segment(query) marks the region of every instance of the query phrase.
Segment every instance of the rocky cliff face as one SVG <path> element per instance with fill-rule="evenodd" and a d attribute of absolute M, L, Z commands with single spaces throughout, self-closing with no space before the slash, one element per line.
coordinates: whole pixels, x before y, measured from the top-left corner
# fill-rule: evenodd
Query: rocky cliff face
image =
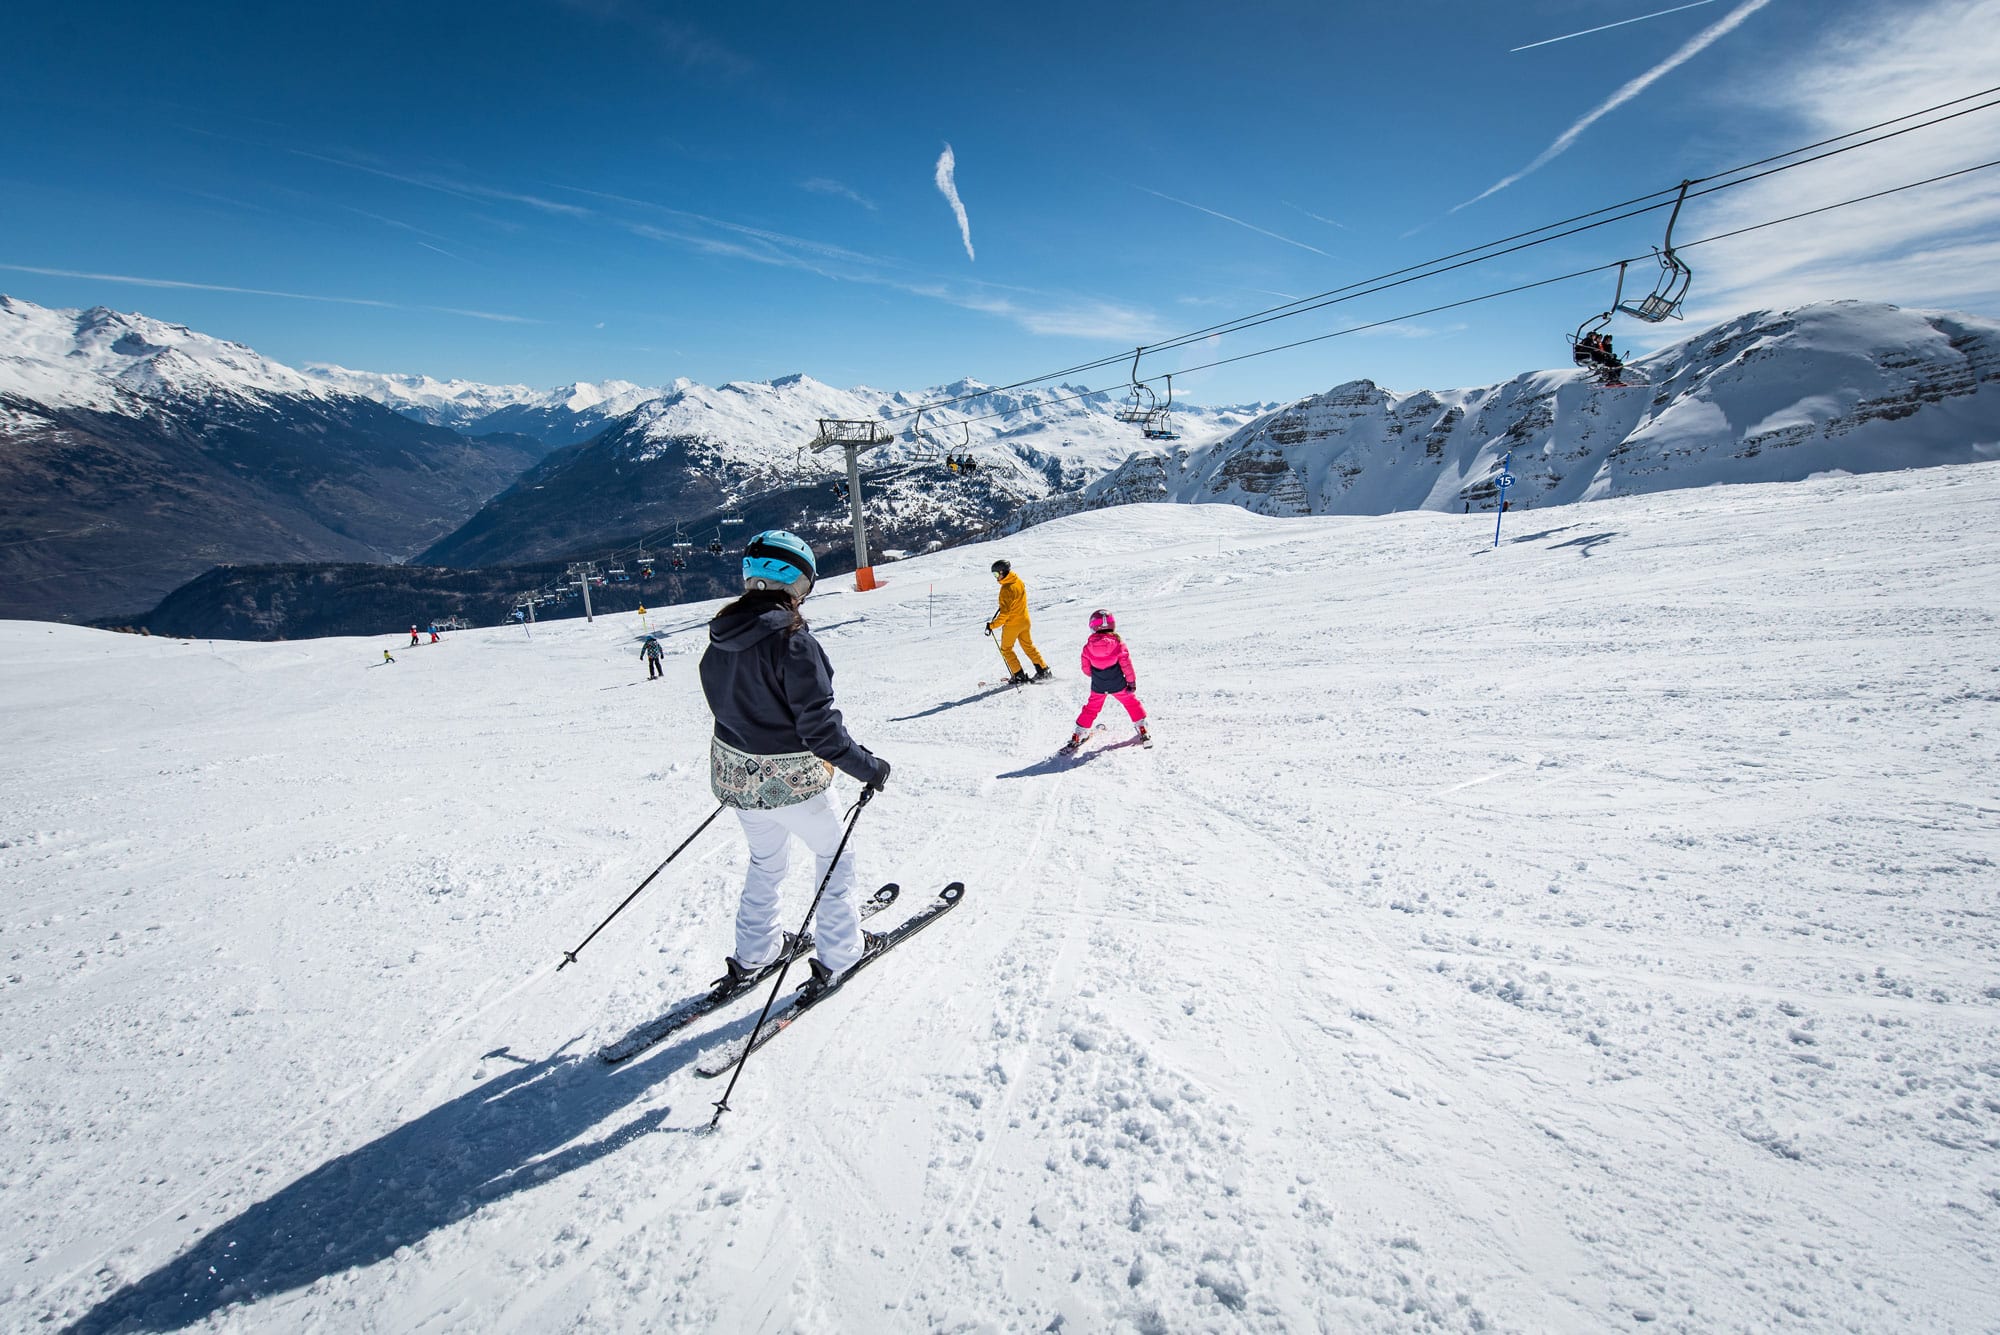
<path fill-rule="evenodd" d="M 1271 515 L 1477 509 L 1498 504 L 1494 476 L 1511 450 L 1515 504 L 1558 503 L 1716 483 L 1787 481 L 1836 470 L 1857 473 L 2000 457 L 2000 324 L 1975 317 L 1840 301 L 1783 312 L 1755 312 L 1694 335 L 1637 363 L 1649 384 L 1603 389 L 1577 371 L 1535 372 L 1481 389 L 1396 394 L 1363 379 L 1299 401 L 1211 444 L 1133 460 L 1092 486 L 1083 505 L 1116 504 L 1136 499 L 1228 502 Z"/>

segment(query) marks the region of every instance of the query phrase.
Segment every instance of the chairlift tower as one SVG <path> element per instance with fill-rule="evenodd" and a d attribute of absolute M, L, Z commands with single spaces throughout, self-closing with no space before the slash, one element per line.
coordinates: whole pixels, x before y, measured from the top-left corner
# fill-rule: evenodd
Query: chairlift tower
<path fill-rule="evenodd" d="M 892 443 L 894 436 L 880 420 L 818 419 L 819 432 L 807 445 L 815 454 L 831 448 L 842 448 L 845 455 L 856 566 L 856 588 L 862 592 L 876 587 L 869 559 L 865 519 L 862 503 L 858 457 L 863 451 Z"/>

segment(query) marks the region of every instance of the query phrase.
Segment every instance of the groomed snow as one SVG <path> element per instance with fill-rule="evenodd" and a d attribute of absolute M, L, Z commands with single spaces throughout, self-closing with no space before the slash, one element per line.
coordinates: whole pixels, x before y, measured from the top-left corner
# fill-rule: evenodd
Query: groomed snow
<path fill-rule="evenodd" d="M 886 588 L 811 600 L 851 727 L 897 769 L 857 833 L 864 884 L 899 879 L 912 906 L 948 877 L 969 882 L 965 904 L 754 1058 L 719 1133 L 698 1135 L 720 1090 L 689 1069 L 702 1046 L 748 1027 L 748 1003 L 622 1069 L 591 1051 L 714 977 L 727 944 L 742 842 L 726 816 L 561 975 L 553 966 L 709 809 L 696 663 L 705 608 L 670 610 L 665 680 L 644 681 L 633 616 L 462 634 L 407 650 L 398 639 L 196 644 L 0 623 L 0 862 L 7 955 L 0 995 L 0 1328 L 323 1331 L 1992 1330 L 2000 1323 L 2000 536 L 2000 464 L 1787 484 L 1702 489 L 1512 513 L 1497 551 L 1491 514 L 1270 520 L 1227 506 L 1112 509 L 881 570 Z M 1119 612 L 1161 741 L 1131 748 L 1117 719 L 1073 768 L 1049 760 L 1083 694 L 1074 660 L 1089 609 Z M 982 696 L 1000 664 L 981 632 L 997 554 L 1021 569 L 1058 685 Z"/>

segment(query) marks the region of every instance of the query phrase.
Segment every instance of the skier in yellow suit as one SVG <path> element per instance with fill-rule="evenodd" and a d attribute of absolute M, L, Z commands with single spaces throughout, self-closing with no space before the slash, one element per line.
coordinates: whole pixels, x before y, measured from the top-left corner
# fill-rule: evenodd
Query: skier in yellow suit
<path fill-rule="evenodd" d="M 1030 621 L 1023 582 L 1006 560 L 997 560 L 990 567 L 999 584 L 998 607 L 986 626 L 988 635 L 999 629 L 999 645 L 1013 684 L 1049 680 L 1053 675 L 1033 643 L 1030 632 Z M 1024 669 L 1015 650 L 1017 642 L 1037 669 L 1032 679 Z"/>

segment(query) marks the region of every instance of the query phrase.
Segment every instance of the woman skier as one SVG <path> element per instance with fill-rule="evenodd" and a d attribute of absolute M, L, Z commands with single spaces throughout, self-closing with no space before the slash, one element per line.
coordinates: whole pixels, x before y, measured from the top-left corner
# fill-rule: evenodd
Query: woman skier
<path fill-rule="evenodd" d="M 1060 751 L 1066 754 L 1074 753 L 1088 737 L 1108 695 L 1117 699 L 1135 725 L 1137 739 L 1146 747 L 1152 746 L 1145 708 L 1136 695 L 1136 676 L 1129 649 L 1117 632 L 1115 618 L 1109 610 L 1098 609 L 1088 618 L 1091 631 L 1081 653 L 1081 669 L 1091 679 L 1091 694 L 1077 717 L 1073 734 Z"/>
<path fill-rule="evenodd" d="M 751 854 L 736 919 L 735 953 L 726 960 L 726 983 L 756 972 L 796 947 L 779 927 L 780 885 L 789 864 L 789 838 L 797 836 L 816 857 L 816 877 L 827 882 L 814 924 L 816 953 L 807 987 L 828 988 L 882 939 L 862 932 L 855 896 L 855 855 L 851 844 L 827 876 L 843 837 L 842 821 L 827 790 L 836 767 L 877 792 L 887 783 L 891 766 L 851 739 L 834 704 L 831 665 L 798 609 L 817 578 L 811 547 L 791 532 L 771 529 L 750 539 L 740 565 L 745 593 L 717 613 L 709 625 L 710 642 L 698 666 L 702 689 L 715 720 L 711 746 L 711 787 L 719 801 L 736 809 Z"/>

